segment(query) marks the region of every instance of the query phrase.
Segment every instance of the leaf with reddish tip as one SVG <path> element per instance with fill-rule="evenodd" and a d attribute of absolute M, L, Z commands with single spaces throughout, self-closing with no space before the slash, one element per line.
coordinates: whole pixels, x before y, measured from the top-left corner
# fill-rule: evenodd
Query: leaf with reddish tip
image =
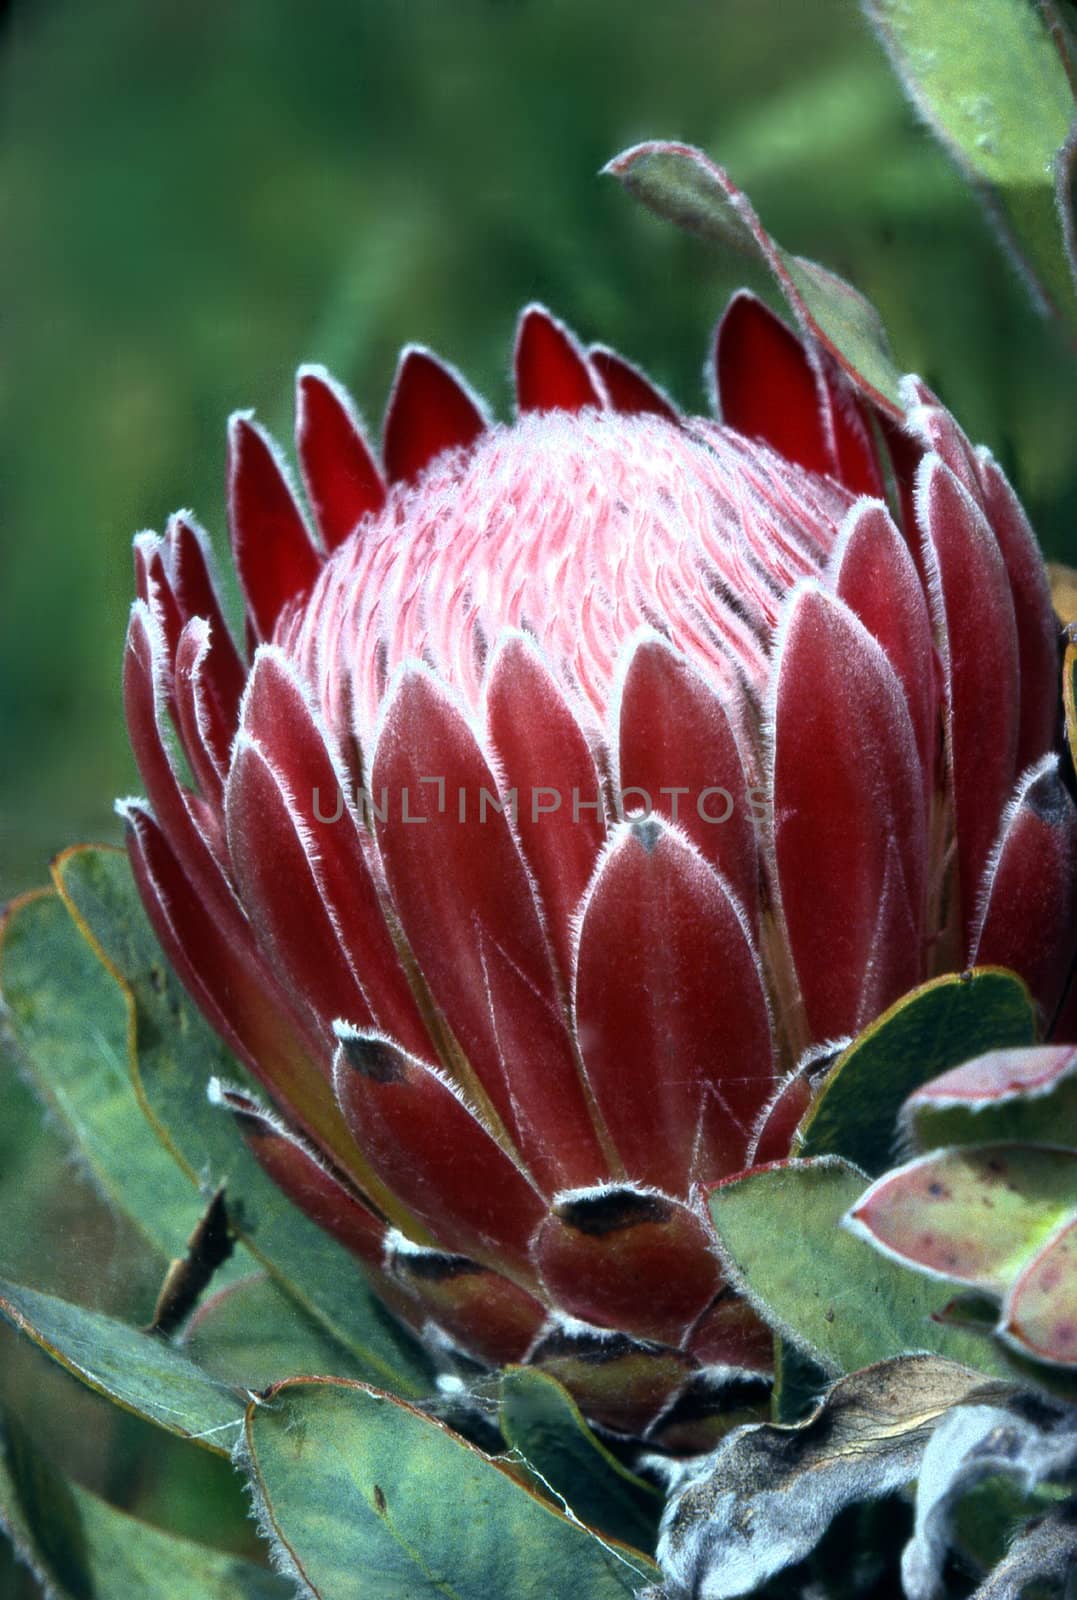
<path fill-rule="evenodd" d="M 340 1600 L 372 1588 L 381 1600 L 484 1600 L 503 1593 L 519 1600 L 574 1600 L 582 1591 L 592 1600 L 625 1600 L 657 1572 L 642 1552 L 604 1542 L 522 1485 L 508 1470 L 429 1417 L 365 1385 L 297 1379 L 279 1387 L 267 1404 L 251 1405 L 246 1421 L 246 1461 L 258 1507 L 291 1570 L 304 1581 L 311 1595 Z"/>
<path fill-rule="evenodd" d="M 388 797 L 384 817 L 375 814 L 375 829 L 393 902 L 409 946 L 473 1073 L 463 1084 L 472 1100 L 488 1099 L 530 1171 L 544 1189 L 592 1183 L 609 1176 L 573 1051 L 548 945 L 525 868 L 501 805 L 507 803 L 467 721 L 432 674 L 414 669 L 404 677 L 385 714 L 372 765 L 371 792 Z"/>
<path fill-rule="evenodd" d="M 1043 300 L 1077 332 L 1077 292 L 1065 254 L 1052 177 L 1074 115 L 1074 97 L 1063 48 L 1053 36 L 1043 9 L 1020 0 L 983 0 L 974 8 L 953 6 L 946 0 L 865 0 L 865 7 L 915 105 L 966 177 L 979 189 L 1027 277 L 1035 299 Z"/>
<path fill-rule="evenodd" d="M 565 326 L 540 305 L 531 305 L 522 313 L 517 332 L 514 362 L 517 402 L 519 412 L 559 410 L 577 411 L 587 407 L 602 407 L 605 403 L 586 356 L 576 339 Z"/>
<path fill-rule="evenodd" d="M 749 787 L 735 733 L 723 698 L 660 636 L 641 639 L 629 660 L 622 687 L 617 742 L 619 792 L 642 789 L 653 811 L 678 823 L 698 850 L 722 875 L 755 931 L 758 917 L 758 853 Z"/>
<path fill-rule="evenodd" d="M 585 1191 L 570 1191 L 555 1197 L 551 1212 L 539 1228 L 531 1249 L 549 1298 L 565 1312 L 591 1324 L 618 1329 L 641 1338 L 679 1346 L 689 1326 L 701 1316 L 721 1287 L 721 1276 L 711 1248 L 711 1238 L 700 1219 L 686 1207 L 661 1195 L 628 1185 Z"/>
<path fill-rule="evenodd" d="M 350 1350 L 366 1374 L 404 1393 L 421 1396 L 430 1386 L 430 1367 L 406 1334 L 384 1318 L 354 1258 L 286 1200 L 245 1149 L 232 1124 L 205 1096 L 210 1075 L 234 1080 L 238 1070 L 220 1042 L 194 1010 L 165 963 L 142 910 L 123 853 L 85 849 L 65 855 L 56 866 L 64 895 L 96 955 L 115 979 L 127 1011 L 128 1068 L 139 1105 L 196 1195 L 204 1181 L 214 1185 L 225 1179 L 237 1233 L 297 1304 Z"/>
<path fill-rule="evenodd" d="M 656 414 L 675 424 L 679 419 L 679 413 L 671 401 L 642 371 L 615 351 L 601 345 L 590 345 L 587 354 L 590 365 L 604 385 L 612 407 L 623 414 Z"/>
<path fill-rule="evenodd" d="M 1004 1307 L 999 1333 L 1017 1349 L 1038 1359 L 1077 1368 L 1077 1220 L 1076 1216 L 1038 1253 L 1015 1282 Z"/>
<path fill-rule="evenodd" d="M 1046 1046 L 992 1050 L 966 1062 L 924 1084 L 908 1098 L 901 1116 L 902 1133 L 922 1150 L 946 1146 L 1004 1141 L 1047 1144 L 1065 1142 L 1067 1130 L 1074 1130 L 1069 1141 L 1077 1144 L 1077 1046 Z"/>
<path fill-rule="evenodd" d="M 573 920 L 592 874 L 606 835 L 600 781 L 585 733 L 534 646 L 522 635 L 509 635 L 496 651 L 487 676 L 486 707 L 489 738 L 508 788 L 518 795 L 516 829 L 524 855 L 533 875 L 564 985 L 569 984 L 572 968 Z"/>
<path fill-rule="evenodd" d="M 774 850 L 781 906 L 807 1021 L 805 1044 L 849 1035 L 911 987 L 922 969 L 921 942 L 927 847 L 924 785 L 914 731 L 902 686 L 884 652 L 851 611 L 830 593 L 809 584 L 797 592 L 781 634 L 773 688 L 773 768 Z"/>
<path fill-rule="evenodd" d="M 913 990 L 872 1023 L 845 1049 L 823 1079 L 800 1132 L 797 1149 L 802 1156 L 841 1155 L 874 1176 L 890 1167 L 899 1134 L 898 1119 L 907 1096 L 923 1084 L 985 1049 L 1033 1045 L 1036 1037 L 1036 1016 L 1028 991 L 1015 974 L 994 970 L 980 970 L 964 975 L 945 975 Z"/>
<path fill-rule="evenodd" d="M 1056 1228 L 1072 1213 L 1077 1189 L 1077 1150 L 998 1143 L 934 1152 L 882 1176 L 850 1210 L 846 1225 L 897 1260 L 938 1277 L 994 1292 L 1003 1292 Z"/>
<path fill-rule="evenodd" d="M 651 142 L 626 150 L 605 168 L 658 215 L 724 246 L 757 255 L 773 274 L 802 331 L 829 351 L 865 397 L 900 418 L 899 377 L 876 312 L 850 285 L 817 264 L 784 251 L 764 229 L 749 201 L 723 170 L 698 150 L 682 144 Z"/>
<path fill-rule="evenodd" d="M 772 1089 L 773 1069 L 770 1023 L 759 960 L 749 932 L 723 881 L 680 834 L 654 818 L 622 825 L 613 836 L 582 912 L 575 980 L 576 1022 L 588 1078 L 615 1146 L 633 1179 L 675 1196 L 686 1196 L 692 1182 L 708 1182 L 743 1165 L 754 1121 Z"/>
<path fill-rule="evenodd" d="M 248 414 L 235 416 L 229 426 L 228 517 L 235 564 L 247 604 L 248 618 L 259 640 L 271 638 L 279 614 L 288 602 L 311 588 L 321 568 L 322 557 L 313 544 L 276 447 Z"/>
<path fill-rule="evenodd" d="M 304 483 L 326 551 L 332 551 L 349 536 L 362 516 L 379 511 L 385 502 L 385 486 L 364 435 L 362 425 L 349 395 L 323 368 L 303 366 L 297 376 L 296 415 L 296 442 Z"/>
<path fill-rule="evenodd" d="M 649 1553 L 654 1549 L 662 1499 L 657 1489 L 628 1470 L 592 1432 L 569 1393 L 550 1375 L 528 1367 L 513 1367 L 501 1376 L 498 1422 L 507 1442 L 555 1495 L 562 1496 L 575 1515 L 589 1525 Z"/>
<path fill-rule="evenodd" d="M 385 468 L 389 482 L 414 481 L 435 457 L 446 450 L 469 447 L 488 426 L 483 411 L 462 378 L 450 365 L 420 346 L 408 346 L 401 355 L 386 410 L 382 443 Z"/>
<path fill-rule="evenodd" d="M 479 1118 L 435 1068 L 412 1057 L 384 1037 L 341 1029 L 334 1074 L 337 1095 L 346 1119 L 366 1157 L 390 1189 L 424 1223 L 442 1248 L 500 1265 L 509 1260 L 527 1280 L 532 1274 L 528 1244 L 545 1211 L 540 1195 Z"/>

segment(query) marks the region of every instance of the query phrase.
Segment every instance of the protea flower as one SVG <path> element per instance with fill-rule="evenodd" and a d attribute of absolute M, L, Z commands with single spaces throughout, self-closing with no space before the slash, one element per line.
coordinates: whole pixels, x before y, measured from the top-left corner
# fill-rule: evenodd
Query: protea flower
<path fill-rule="evenodd" d="M 274 1102 L 218 1085 L 264 1165 L 305 1210 L 355 1249 L 387 1303 L 430 1341 L 486 1364 L 544 1362 L 605 1428 L 683 1447 L 719 1378 L 769 1370 L 771 1336 L 723 1285 L 699 1198 L 708 1184 L 783 1152 L 811 1090 L 802 1065 L 860 1028 L 918 981 L 978 961 L 1021 971 L 1049 1020 L 1059 1011 L 1073 956 L 1077 819 L 1056 759 L 1057 628 L 1033 534 L 1003 474 L 918 380 L 907 382 L 905 428 L 870 410 L 820 349 L 807 349 L 758 300 L 738 295 L 718 328 L 714 367 L 721 421 L 682 415 L 639 371 L 603 347 L 586 351 L 540 307 L 523 313 L 516 344 L 517 420 L 495 424 L 458 376 L 423 348 L 404 352 L 388 405 L 378 466 L 349 398 L 320 368 L 299 372 L 297 448 L 313 532 L 274 445 L 246 414 L 232 419 L 228 479 L 232 545 L 246 606 L 249 666 L 223 624 L 203 536 L 186 513 L 136 543 L 138 590 L 126 651 L 126 714 L 149 801 L 124 803 L 136 878 L 161 941 L 198 1004 Z M 169 751 L 169 720 L 187 759 L 188 783 Z"/>

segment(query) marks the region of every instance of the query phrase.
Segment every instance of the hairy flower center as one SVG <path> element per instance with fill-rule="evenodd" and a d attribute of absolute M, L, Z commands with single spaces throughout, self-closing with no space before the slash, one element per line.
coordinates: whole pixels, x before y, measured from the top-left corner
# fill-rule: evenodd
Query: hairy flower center
<path fill-rule="evenodd" d="M 603 730 L 618 662 L 626 642 L 642 627 L 653 627 L 725 688 L 743 679 L 754 689 L 765 681 L 768 645 L 783 595 L 800 577 L 820 570 L 852 497 L 832 481 L 792 466 L 767 447 L 703 419 L 677 425 L 655 417 L 586 411 L 536 414 L 488 431 L 472 450 L 440 456 L 416 485 L 397 485 L 382 512 L 363 521 L 322 572 L 312 595 L 281 619 L 276 636 L 317 690 L 330 726 L 343 735 L 352 716 L 361 739 L 369 735 L 392 672 L 407 660 L 423 659 L 473 707 L 479 704 L 486 655 L 503 629 L 520 629 L 533 636 L 586 721 Z"/>

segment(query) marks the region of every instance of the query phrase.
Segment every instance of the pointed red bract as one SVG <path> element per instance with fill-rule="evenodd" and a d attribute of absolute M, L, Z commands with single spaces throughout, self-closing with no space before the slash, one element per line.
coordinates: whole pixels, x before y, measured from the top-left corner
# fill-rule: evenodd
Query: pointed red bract
<path fill-rule="evenodd" d="M 472 394 L 453 369 L 426 349 L 413 345 L 403 353 L 395 377 L 384 420 L 382 445 L 385 469 L 390 482 L 414 481 L 429 463 L 444 451 L 468 447 L 485 431 L 486 421 Z"/>
<path fill-rule="evenodd" d="M 556 410 L 577 411 L 588 406 L 599 407 L 605 404 L 605 398 L 583 351 L 569 331 L 542 306 L 532 305 L 524 311 L 518 327 L 514 362 L 517 402 L 520 412 Z"/>
<path fill-rule="evenodd" d="M 505 1266 L 526 1284 L 533 1278 L 528 1243 L 545 1210 L 540 1195 L 465 1101 L 432 1067 L 413 1058 L 382 1036 L 342 1032 L 334 1072 L 337 1097 L 349 1128 L 380 1177 L 447 1250 Z"/>
<path fill-rule="evenodd" d="M 563 983 L 570 983 L 574 939 L 572 921 L 593 871 L 606 834 L 601 786 L 588 745 L 579 723 L 533 647 L 520 635 L 509 637 L 498 650 L 488 674 L 486 697 L 490 742 L 508 790 L 517 792 L 517 831 L 525 858 L 534 878 Z"/>
<path fill-rule="evenodd" d="M 754 930 L 757 918 L 759 866 L 754 825 L 762 792 L 750 788 L 728 712 L 719 695 L 660 637 L 641 639 L 629 660 L 621 693 L 617 741 L 620 795 L 625 809 L 651 810 L 679 824 L 706 860 L 719 869 Z"/>
<path fill-rule="evenodd" d="M 209 540 L 201 528 L 185 513 L 170 518 L 166 536 L 173 591 L 184 622 L 200 617 L 209 623 L 212 648 L 205 664 L 207 682 L 218 702 L 221 717 L 231 733 L 235 729 L 246 670 L 228 627 L 213 578 Z"/>
<path fill-rule="evenodd" d="M 624 414 L 654 414 L 674 424 L 679 420 L 679 415 L 674 405 L 651 381 L 641 370 L 614 351 L 602 345 L 590 345 L 587 354 L 589 363 L 604 385 L 611 405 Z"/>
<path fill-rule="evenodd" d="M 925 557 L 936 572 L 930 588 L 936 629 L 944 641 L 948 736 L 955 826 L 960 925 L 968 939 L 971 934 L 984 871 L 997 834 L 998 823 L 1015 778 L 1018 737 L 1019 677 L 1016 628 L 1010 587 L 996 540 L 978 507 L 953 473 L 936 458 L 926 458 L 916 485 L 918 517 L 925 536 Z"/>
<path fill-rule="evenodd" d="M 811 1041 L 852 1034 L 915 984 L 921 968 L 927 840 L 923 782 L 912 723 L 898 678 L 879 646 L 847 608 L 818 588 L 808 587 L 799 592 L 786 622 L 776 669 L 773 772 L 774 851 L 781 905 Z"/>
<path fill-rule="evenodd" d="M 250 416 L 238 415 L 230 422 L 229 437 L 228 513 L 233 555 L 247 605 L 248 619 L 258 640 L 270 638 L 275 624 L 286 603 L 310 590 L 321 568 L 321 558 L 313 544 L 273 445 Z"/>
<path fill-rule="evenodd" d="M 379 511 L 385 503 L 385 486 L 349 397 L 323 368 L 301 367 L 297 380 L 296 415 L 296 444 L 306 490 L 325 549 L 331 551 L 346 540 L 362 516 Z"/>
<path fill-rule="evenodd" d="M 619 827 L 604 858 L 581 917 L 575 988 L 576 1023 L 589 1081 L 624 1167 L 636 1181 L 684 1197 L 694 1182 L 708 1182 L 743 1165 L 753 1123 L 770 1092 L 773 1074 L 770 1026 L 761 973 L 748 930 L 722 881 L 680 834 L 655 819 Z"/>
<path fill-rule="evenodd" d="M 1022 973 L 1049 1024 L 1061 1002 L 1077 951 L 1077 810 L 1062 779 L 1057 756 L 1048 756 L 1022 778 L 985 877 L 980 918 L 974 933 L 973 958 L 977 965 L 996 964 Z"/>
<path fill-rule="evenodd" d="M 503 797 L 467 723 L 430 674 L 414 671 L 406 675 L 389 707 L 374 754 L 371 785 L 374 806 L 386 799 L 384 819 L 375 813 L 376 833 L 393 901 L 407 939 L 433 996 L 530 1170 L 545 1189 L 601 1181 L 608 1172 L 587 1106 L 547 945 L 524 867 L 505 816 L 495 808 Z"/>
<path fill-rule="evenodd" d="M 833 472 L 834 463 L 825 428 L 818 380 L 799 340 L 755 295 L 743 290 L 732 297 L 718 327 L 715 354 L 719 411 L 724 424 L 751 438 L 762 438 L 788 459 L 816 473 Z"/>
<path fill-rule="evenodd" d="M 211 649 L 209 626 L 202 618 L 193 618 L 184 628 L 178 641 L 173 674 L 175 714 L 182 743 L 203 798 L 219 807 L 228 766 L 231 732 L 221 715 L 219 703 L 210 688 L 206 668 Z"/>

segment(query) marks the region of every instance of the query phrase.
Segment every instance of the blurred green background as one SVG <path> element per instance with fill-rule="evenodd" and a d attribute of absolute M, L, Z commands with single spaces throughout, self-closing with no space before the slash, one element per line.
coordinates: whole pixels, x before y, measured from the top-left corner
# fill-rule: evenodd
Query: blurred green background
<path fill-rule="evenodd" d="M 908 108 L 853 0 L 665 0 L 659 5 L 553 0 L 13 0 L 0 22 L 0 78 L 6 113 L 2 171 L 7 362 L 0 383 L 5 494 L 0 597 L 0 898 L 44 878 L 50 854 L 75 837 L 117 838 L 111 800 L 137 784 L 120 723 L 118 682 L 133 532 L 190 505 L 218 539 L 223 533 L 223 426 L 229 410 L 250 405 L 286 440 L 296 363 L 321 359 L 345 379 L 376 428 L 401 343 L 420 339 L 452 358 L 504 415 L 514 315 L 524 302 L 539 297 L 588 337 L 618 345 L 692 408 L 705 403 L 701 374 L 713 323 L 745 272 L 641 212 L 597 169 L 624 145 L 653 134 L 698 142 L 727 165 L 782 243 L 843 273 L 880 306 L 901 365 L 924 374 L 1013 474 L 1050 553 L 1075 561 L 1074 365 L 1057 332 L 1035 316 L 975 201 Z M 6 1092 L 0 1163 L 7 1216 L 0 1269 L 117 1310 L 144 1297 L 134 1246 L 95 1200 L 22 1090 Z M 189 1489 L 207 1459 L 157 1436 L 121 1470 L 114 1432 L 138 1434 L 36 1356 L 3 1340 L 8 1391 L 22 1415 L 49 1416 L 51 1447 L 81 1477 L 159 1521 L 242 1543 L 242 1504 L 218 1472 L 210 1499 Z M 50 1253 L 19 1241 L 50 1236 Z"/>

